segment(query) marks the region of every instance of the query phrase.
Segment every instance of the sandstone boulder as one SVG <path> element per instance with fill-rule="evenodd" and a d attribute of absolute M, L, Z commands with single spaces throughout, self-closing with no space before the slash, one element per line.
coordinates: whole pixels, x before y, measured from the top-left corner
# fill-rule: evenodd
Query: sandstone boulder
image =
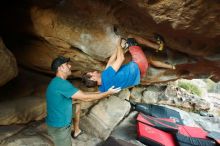
<path fill-rule="evenodd" d="M 17 76 L 18 72 L 18 70 L 16 60 L 14 56 L 11 52 L 11 51 L 8 50 L 4 44 L 2 39 L 0 37 L 0 59 L 1 57 L 0 66 L 0 73 L 1 71 L 0 78 L 0 87 L 2 86 L 12 79 Z"/>

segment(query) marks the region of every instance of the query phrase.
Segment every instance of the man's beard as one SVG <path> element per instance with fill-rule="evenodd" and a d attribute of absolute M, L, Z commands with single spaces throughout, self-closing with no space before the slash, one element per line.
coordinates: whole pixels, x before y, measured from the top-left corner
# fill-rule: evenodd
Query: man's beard
<path fill-rule="evenodd" d="M 72 74 L 71 70 L 67 70 L 69 71 L 64 71 L 64 72 L 67 76 L 67 77 L 71 75 Z"/>

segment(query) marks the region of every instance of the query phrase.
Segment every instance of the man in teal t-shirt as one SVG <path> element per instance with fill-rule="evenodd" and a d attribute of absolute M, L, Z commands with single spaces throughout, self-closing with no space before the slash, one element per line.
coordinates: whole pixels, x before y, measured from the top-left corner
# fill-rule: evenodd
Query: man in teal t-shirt
<path fill-rule="evenodd" d="M 47 110 L 47 114 L 46 121 L 48 129 L 48 133 L 52 136 L 53 141 L 55 144 L 55 146 L 72 146 L 71 137 L 72 114 L 72 100 L 75 99 L 85 101 L 90 101 L 100 99 L 112 94 L 116 93 L 120 91 L 120 88 L 111 88 L 107 91 L 103 93 L 87 93 L 80 90 L 76 88 L 67 80 L 66 80 L 69 75 L 71 75 L 71 66 L 69 63 L 70 59 L 61 56 L 53 60 L 52 64 L 51 65 L 51 69 L 56 73 L 56 77 L 53 78 L 49 84 L 46 93 Z"/>
<path fill-rule="evenodd" d="M 56 127 L 61 127 L 68 126 L 71 124 L 72 114 L 72 95 L 73 95 L 79 90 L 73 86 L 70 82 L 57 76 L 54 78 L 53 78 L 49 85 L 47 89 L 46 95 L 47 99 L 46 99 L 48 104 L 47 109 L 47 113 L 46 121 L 49 126 Z"/>

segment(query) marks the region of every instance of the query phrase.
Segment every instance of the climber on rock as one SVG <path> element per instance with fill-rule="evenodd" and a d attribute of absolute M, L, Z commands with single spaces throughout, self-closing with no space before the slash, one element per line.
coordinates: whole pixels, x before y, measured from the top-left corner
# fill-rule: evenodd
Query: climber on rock
<path fill-rule="evenodd" d="M 147 59 L 142 49 L 139 45 L 139 43 L 147 46 L 152 48 L 156 50 L 162 51 L 163 49 L 164 43 L 161 39 L 159 44 L 146 40 L 138 36 L 134 35 L 129 35 L 127 40 L 125 41 L 124 41 L 119 37 L 117 44 L 117 46 L 114 52 L 109 59 L 107 64 L 105 70 L 101 72 L 96 71 L 90 72 L 85 73 L 82 77 L 82 82 L 88 87 L 93 87 L 98 86 L 100 92 L 104 92 L 106 91 L 112 86 L 118 87 L 125 88 L 137 85 L 140 83 L 140 79 L 145 76 L 148 68 L 148 62 L 157 67 L 160 67 L 170 69 L 175 69 L 175 66 L 158 61 L 155 61 L 151 59 L 147 60 Z M 128 49 L 132 57 L 132 61 L 124 65 L 122 65 L 124 61 L 125 57 L 124 56 L 124 52 L 123 48 Z"/>

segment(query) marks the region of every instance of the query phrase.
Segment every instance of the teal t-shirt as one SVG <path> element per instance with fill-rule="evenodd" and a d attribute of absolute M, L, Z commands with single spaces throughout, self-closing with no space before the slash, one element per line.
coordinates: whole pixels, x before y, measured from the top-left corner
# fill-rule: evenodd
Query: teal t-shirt
<path fill-rule="evenodd" d="M 46 121 L 47 125 L 54 127 L 64 127 L 70 125 L 72 120 L 72 95 L 73 95 L 79 90 L 73 86 L 68 80 L 65 80 L 59 77 L 56 77 L 52 79 L 48 86 L 46 93 L 47 110 L 47 114 Z"/>
<path fill-rule="evenodd" d="M 103 85 L 99 86 L 99 90 L 100 92 L 104 92 L 108 90 L 110 87 L 114 86 L 115 88 L 120 87 L 123 89 L 131 86 L 138 85 L 140 82 L 140 71 L 138 65 L 134 62 L 132 61 L 122 66 L 121 67 L 117 72 L 110 66 L 104 70 L 101 74 L 102 84 Z"/>

